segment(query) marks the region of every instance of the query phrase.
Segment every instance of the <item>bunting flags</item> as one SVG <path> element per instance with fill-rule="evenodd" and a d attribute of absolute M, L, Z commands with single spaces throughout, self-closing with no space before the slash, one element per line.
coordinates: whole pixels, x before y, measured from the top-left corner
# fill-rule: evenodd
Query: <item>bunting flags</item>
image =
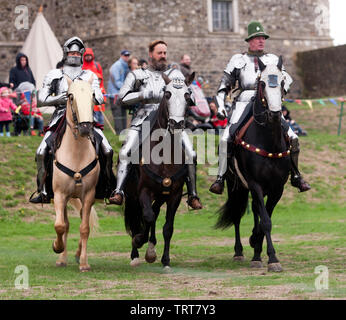
<path fill-rule="evenodd" d="M 298 103 L 296 104 L 302 105 L 302 102 L 306 103 L 312 111 L 313 109 L 313 102 L 317 102 L 322 105 L 325 106 L 326 104 L 326 102 L 330 102 L 336 106 L 338 107 L 339 105 L 338 101 L 340 101 L 342 103 L 346 101 L 346 98 L 344 97 L 338 97 L 336 98 L 317 99 L 286 99 L 283 101 L 290 103 Z"/>

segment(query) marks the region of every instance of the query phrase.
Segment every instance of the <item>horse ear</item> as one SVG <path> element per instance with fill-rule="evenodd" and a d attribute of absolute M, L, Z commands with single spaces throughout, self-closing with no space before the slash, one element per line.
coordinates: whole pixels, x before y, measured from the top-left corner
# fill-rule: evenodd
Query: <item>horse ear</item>
<path fill-rule="evenodd" d="M 185 82 L 188 87 L 193 81 L 195 77 L 195 72 L 192 72 L 186 80 L 185 78 Z"/>
<path fill-rule="evenodd" d="M 264 69 L 266 68 L 266 65 L 264 64 L 260 58 L 258 58 L 258 64 L 261 72 L 265 70 Z"/>
<path fill-rule="evenodd" d="M 166 85 L 168 85 L 171 81 L 171 79 L 164 73 L 162 73 L 162 76 L 164 80 Z"/>
<path fill-rule="evenodd" d="M 283 60 L 281 55 L 280 54 L 277 66 L 280 71 L 282 71 Z"/>

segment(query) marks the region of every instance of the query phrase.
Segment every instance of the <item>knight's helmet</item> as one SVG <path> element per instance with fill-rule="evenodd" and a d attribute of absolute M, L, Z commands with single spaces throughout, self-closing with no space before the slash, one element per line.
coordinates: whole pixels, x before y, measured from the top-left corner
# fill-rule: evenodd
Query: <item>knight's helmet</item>
<path fill-rule="evenodd" d="M 81 66 L 83 63 L 83 53 L 84 55 L 85 47 L 83 41 L 79 38 L 75 36 L 66 41 L 63 46 L 63 58 L 64 64 L 72 66 Z M 68 56 L 68 52 L 79 52 L 81 55 L 81 57 L 72 56 Z"/>

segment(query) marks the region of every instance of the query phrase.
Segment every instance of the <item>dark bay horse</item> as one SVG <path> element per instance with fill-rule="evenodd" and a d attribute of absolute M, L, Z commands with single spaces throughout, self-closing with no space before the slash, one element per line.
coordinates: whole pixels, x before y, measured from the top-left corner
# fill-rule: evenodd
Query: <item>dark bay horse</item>
<path fill-rule="evenodd" d="M 220 210 L 216 228 L 226 228 L 234 224 L 235 228 L 235 260 L 243 260 L 243 248 L 240 240 L 239 227 L 241 218 L 246 211 L 249 191 L 252 197 L 252 209 L 254 216 L 254 226 L 250 240 L 250 244 L 254 249 L 254 255 L 251 262 L 251 267 L 262 267 L 261 256 L 264 235 L 267 241 L 268 271 L 281 272 L 282 268 L 276 256 L 271 237 L 271 217 L 274 209 L 281 197 L 290 172 L 290 148 L 281 125 L 282 88 L 283 84 L 282 65 L 281 56 L 277 65 L 264 65 L 259 58 L 259 65 L 261 73 L 257 80 L 256 94 L 253 103 L 253 116 L 247 124 L 248 128 L 243 136 L 236 137 L 235 157 L 230 162 L 234 161 L 233 174 L 229 169 L 226 178 L 228 193 L 228 200 Z M 267 197 L 266 202 L 263 200 Z"/>
<path fill-rule="evenodd" d="M 133 165 L 125 189 L 125 226 L 132 239 L 131 266 L 139 265 L 139 248 L 149 241 L 145 257 L 146 261 L 152 264 L 156 259 L 155 247 L 156 243 L 155 228 L 156 220 L 159 214 L 161 206 L 165 203 L 167 204 L 166 221 L 163 227 L 164 245 L 164 251 L 161 261 L 165 268 L 169 268 L 170 262 L 169 252 L 171 239 L 173 234 L 174 217 L 182 198 L 183 188 L 187 173 L 187 165 L 185 161 L 185 155 L 181 141 L 181 135 L 186 134 L 183 130 L 185 113 L 188 105 L 191 101 L 190 93 L 188 87 L 194 79 L 194 73 L 185 82 L 183 76 L 177 69 L 178 76 L 172 80 L 163 74 L 166 85 L 164 95 L 157 112 L 157 117 L 152 127 L 149 139 L 150 151 L 149 159 L 144 159 L 143 144 L 142 148 L 142 159 L 139 165 Z M 155 150 L 161 150 L 159 153 L 165 160 L 157 163 L 158 154 L 155 155 Z M 162 132 L 162 139 L 155 139 L 154 134 Z"/>

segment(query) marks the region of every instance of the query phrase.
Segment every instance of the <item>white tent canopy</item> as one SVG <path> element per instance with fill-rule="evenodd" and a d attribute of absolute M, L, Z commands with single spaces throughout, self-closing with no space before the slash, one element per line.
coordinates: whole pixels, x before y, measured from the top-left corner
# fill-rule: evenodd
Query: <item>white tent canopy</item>
<path fill-rule="evenodd" d="M 39 12 L 26 39 L 21 51 L 28 56 L 29 61 L 29 65 L 34 75 L 36 82 L 36 88 L 39 89 L 42 87 L 43 80 L 45 76 L 50 70 L 55 68 L 57 63 L 62 60 L 63 54 L 62 49 L 58 41 L 43 14 Z"/>

